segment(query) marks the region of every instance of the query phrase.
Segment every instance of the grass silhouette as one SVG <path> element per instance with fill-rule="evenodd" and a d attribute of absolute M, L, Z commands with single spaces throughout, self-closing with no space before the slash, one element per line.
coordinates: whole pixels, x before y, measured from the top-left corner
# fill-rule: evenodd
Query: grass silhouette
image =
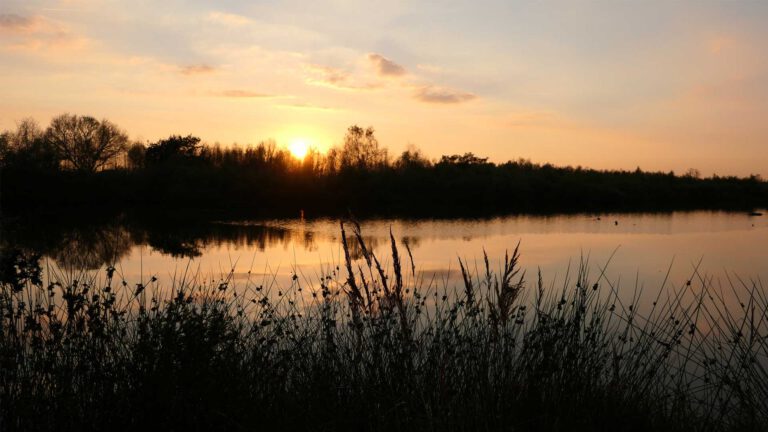
<path fill-rule="evenodd" d="M 768 297 L 760 281 L 732 280 L 720 287 L 696 269 L 679 287 L 666 280 L 657 293 L 622 294 L 603 274 L 591 275 L 586 260 L 560 287 L 546 286 L 540 273 L 532 283 L 518 270 L 519 248 L 502 258 L 498 271 L 486 255 L 478 270 L 459 260 L 463 281 L 458 287 L 428 278 L 418 271 L 406 243 L 405 252 L 392 235 L 390 257 L 379 257 L 367 245 L 355 222 L 340 227 L 345 260 L 312 279 L 296 273 L 289 287 L 251 279 L 236 285 L 231 273 L 216 281 L 189 274 L 176 275 L 170 287 L 158 287 L 156 279 L 127 283 L 112 265 L 100 271 L 62 272 L 20 252 L 3 255 L 0 308 L 0 430 L 109 429 L 242 430 L 258 428 L 288 430 L 708 430 L 764 430 L 768 423 L 768 311 Z M 360 259 L 352 258 L 351 242 L 356 241 Z M 652 305 L 640 307 L 641 298 L 653 299 Z"/>

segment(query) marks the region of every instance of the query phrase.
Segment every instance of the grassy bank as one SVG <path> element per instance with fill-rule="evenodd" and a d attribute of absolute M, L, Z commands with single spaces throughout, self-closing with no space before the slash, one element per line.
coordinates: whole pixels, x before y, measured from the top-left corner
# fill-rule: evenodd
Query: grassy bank
<path fill-rule="evenodd" d="M 519 273 L 517 249 L 495 264 L 488 259 L 476 266 L 459 261 L 464 283 L 456 287 L 424 277 L 416 268 L 407 245 L 398 245 L 393 237 L 390 257 L 375 256 L 366 246 L 356 225 L 341 229 L 346 260 L 314 278 L 296 274 L 290 287 L 256 282 L 257 277 L 235 285 L 232 273 L 218 281 L 180 274 L 169 287 L 157 287 L 155 281 L 124 281 L 113 266 L 99 272 L 63 273 L 21 253 L 3 255 L 0 306 L 0 430 L 51 430 L 55 429 L 286 430 L 764 430 L 768 423 L 768 295 L 759 281 L 734 280 L 722 287 L 695 270 L 689 279 L 676 285 L 669 281 L 655 291 L 622 293 L 586 262 L 559 287 L 546 285 L 542 276 Z M 352 248 L 362 259 L 350 259 Z M 653 303 L 640 308 L 641 298 Z"/>

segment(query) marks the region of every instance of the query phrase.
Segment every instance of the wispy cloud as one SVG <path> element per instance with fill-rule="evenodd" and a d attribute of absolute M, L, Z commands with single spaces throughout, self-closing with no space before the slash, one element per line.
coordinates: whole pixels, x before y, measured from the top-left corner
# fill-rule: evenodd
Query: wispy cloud
<path fill-rule="evenodd" d="M 229 13 L 215 11 L 209 13 L 206 18 L 210 22 L 218 24 L 227 26 L 240 27 L 246 26 L 252 24 L 253 22 L 250 18 L 240 15 Z"/>
<path fill-rule="evenodd" d="M 74 50 L 81 50 L 89 44 L 90 40 L 84 36 L 73 33 L 68 26 L 63 23 L 39 15 L 27 16 L 12 14 L 0 14 L 0 34 L 6 35 L 0 43 L 0 50 L 26 54 L 47 55 L 59 56 L 69 54 Z"/>
<path fill-rule="evenodd" d="M 215 93 L 215 95 L 223 97 L 236 98 L 270 98 L 275 97 L 274 95 L 238 89 L 233 89 L 231 90 L 226 90 L 219 92 Z"/>
<path fill-rule="evenodd" d="M 308 65 L 307 68 L 312 76 L 306 80 L 310 84 L 319 85 L 331 87 L 339 89 L 350 90 L 368 90 L 378 88 L 378 84 L 367 82 L 362 82 L 355 78 L 350 72 L 337 68 L 319 65 Z"/>
<path fill-rule="evenodd" d="M 319 80 L 327 83 L 336 85 L 345 83 L 349 81 L 351 75 L 347 72 L 340 69 L 330 67 L 326 66 L 316 65 L 310 65 L 309 69 L 317 75 L 319 76 Z"/>
<path fill-rule="evenodd" d="M 179 67 L 179 73 L 188 76 L 209 74 L 215 72 L 215 68 L 209 65 L 205 64 L 199 64 L 195 65 L 187 65 Z"/>
<path fill-rule="evenodd" d="M 35 17 L 27 17 L 14 14 L 0 14 L 0 30 L 12 32 L 27 31 L 31 30 L 34 27 L 37 20 Z"/>
<path fill-rule="evenodd" d="M 407 72 L 405 68 L 391 60 L 386 58 L 379 54 L 371 53 L 368 56 L 369 61 L 373 64 L 380 76 L 395 77 L 405 75 Z"/>
<path fill-rule="evenodd" d="M 295 109 L 307 110 L 328 111 L 338 111 L 339 109 L 333 107 L 320 105 L 316 105 L 308 103 L 294 103 L 292 104 L 283 104 L 278 106 L 282 108 Z"/>
<path fill-rule="evenodd" d="M 421 102 L 439 104 L 456 104 L 470 101 L 478 97 L 474 94 L 463 92 L 432 86 L 425 86 L 417 89 L 414 95 L 415 98 Z"/>

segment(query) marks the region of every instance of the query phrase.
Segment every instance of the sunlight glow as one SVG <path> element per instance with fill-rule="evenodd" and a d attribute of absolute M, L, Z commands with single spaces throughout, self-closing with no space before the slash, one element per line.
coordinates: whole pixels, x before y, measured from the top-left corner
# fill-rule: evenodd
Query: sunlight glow
<path fill-rule="evenodd" d="M 307 154 L 309 150 L 309 146 L 305 141 L 300 139 L 296 139 L 291 142 L 288 147 L 290 152 L 296 159 L 303 160 Z"/>

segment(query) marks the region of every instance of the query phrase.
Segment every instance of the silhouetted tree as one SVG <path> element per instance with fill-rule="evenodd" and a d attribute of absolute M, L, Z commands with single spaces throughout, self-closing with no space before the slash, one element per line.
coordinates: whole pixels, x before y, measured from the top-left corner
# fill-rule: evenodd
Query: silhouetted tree
<path fill-rule="evenodd" d="M 690 168 L 684 175 L 684 177 L 692 179 L 697 179 L 701 178 L 701 175 L 699 170 L 694 168 Z"/>
<path fill-rule="evenodd" d="M 395 162 L 394 166 L 399 169 L 418 168 L 426 168 L 431 166 L 430 160 L 423 155 L 422 151 L 415 146 L 411 145 L 401 154 Z"/>
<path fill-rule="evenodd" d="M 54 170 L 58 168 L 59 161 L 56 150 L 44 138 L 44 132 L 34 119 L 28 118 L 19 122 L 15 131 L 7 131 L 0 135 L 0 166 L 11 167 L 24 170 Z"/>
<path fill-rule="evenodd" d="M 8 158 L 18 153 L 30 151 L 34 141 L 40 137 L 42 132 L 34 119 L 25 119 L 18 123 L 16 131 L 4 131 L 0 136 L 0 161 L 6 162 Z"/>
<path fill-rule="evenodd" d="M 365 169 L 380 168 L 386 166 L 388 162 L 388 154 L 386 148 L 380 148 L 378 141 L 374 135 L 374 130 L 371 126 L 365 129 L 355 125 L 348 128 L 342 149 L 338 153 L 338 162 L 341 168 L 350 168 Z"/>
<path fill-rule="evenodd" d="M 145 161 L 146 152 L 147 150 L 144 144 L 138 142 L 131 145 L 127 152 L 128 166 L 133 169 L 138 169 L 144 167 Z"/>
<path fill-rule="evenodd" d="M 25 118 L 17 124 L 17 129 L 14 134 L 9 134 L 9 144 L 16 148 L 17 151 L 27 151 L 36 144 L 34 143 L 43 137 L 43 131 L 35 120 L 31 118 Z"/>
<path fill-rule="evenodd" d="M 45 134 L 46 139 L 57 151 L 61 160 L 67 163 L 76 170 L 86 172 L 94 172 L 103 167 L 127 148 L 128 136 L 114 124 L 106 119 L 99 121 L 92 117 L 63 114 L 53 119 Z"/>
<path fill-rule="evenodd" d="M 471 151 L 462 155 L 445 155 L 441 157 L 439 164 L 448 165 L 483 165 L 490 164 L 487 157 L 482 158 L 475 156 Z"/>
<path fill-rule="evenodd" d="M 6 131 L 2 131 L 4 132 L 0 134 L 0 166 L 4 160 L 7 154 L 10 153 L 10 132 Z"/>
<path fill-rule="evenodd" d="M 200 148 L 200 138 L 189 135 L 185 137 L 178 135 L 173 135 L 168 138 L 152 144 L 147 148 L 145 156 L 145 163 L 149 165 L 158 164 L 162 164 L 172 160 L 180 160 L 193 158 L 199 154 Z"/>

